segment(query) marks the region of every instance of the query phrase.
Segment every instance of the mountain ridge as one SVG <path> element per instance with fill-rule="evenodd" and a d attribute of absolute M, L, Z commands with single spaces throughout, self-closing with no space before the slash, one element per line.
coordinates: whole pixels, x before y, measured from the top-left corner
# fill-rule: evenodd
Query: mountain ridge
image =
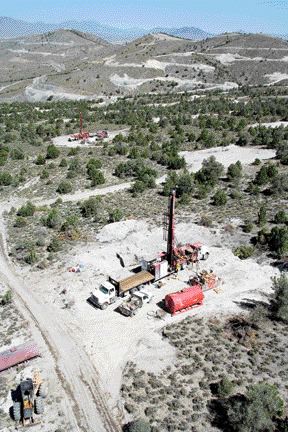
<path fill-rule="evenodd" d="M 129 42 L 137 38 L 144 36 L 149 33 L 165 33 L 170 34 L 173 36 L 197 40 L 212 36 L 212 34 L 198 28 L 192 26 L 188 27 L 171 28 L 167 27 L 155 27 L 150 29 L 136 28 L 126 28 L 128 29 L 114 27 L 94 21 L 75 21 L 71 20 L 62 22 L 58 24 L 53 24 L 41 22 L 37 22 L 33 23 L 8 17 L 1 16 L 0 19 L 0 39 L 6 39 L 16 37 L 21 37 L 36 34 L 40 34 L 61 29 L 73 29 L 87 33 L 95 34 L 99 37 L 113 43 Z"/>

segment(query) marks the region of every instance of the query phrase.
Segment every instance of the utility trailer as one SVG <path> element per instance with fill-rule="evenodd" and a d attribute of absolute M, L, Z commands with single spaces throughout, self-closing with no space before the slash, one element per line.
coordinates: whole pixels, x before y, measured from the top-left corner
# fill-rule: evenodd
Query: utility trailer
<path fill-rule="evenodd" d="M 147 293 L 143 291 L 141 291 L 133 294 L 125 300 L 123 302 L 118 308 L 119 312 L 123 315 L 128 317 L 133 317 L 137 312 L 144 304 L 150 303 L 153 297 L 152 295 Z"/>

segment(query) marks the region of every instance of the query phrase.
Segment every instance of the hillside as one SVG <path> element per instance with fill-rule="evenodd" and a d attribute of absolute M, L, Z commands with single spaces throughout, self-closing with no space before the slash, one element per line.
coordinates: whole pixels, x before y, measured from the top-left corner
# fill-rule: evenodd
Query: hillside
<path fill-rule="evenodd" d="M 67 98 L 74 99 L 87 97 L 91 98 L 149 92 L 165 92 L 170 91 L 222 89 L 227 90 L 236 88 L 240 85 L 286 85 L 288 77 L 288 43 L 281 39 L 259 34 L 244 34 L 240 33 L 226 34 L 198 41 L 194 41 L 162 33 L 149 34 L 124 45 L 112 45 L 100 38 L 73 30 L 59 30 L 45 34 L 0 41 L 0 66 L 2 71 L 0 85 L 0 98 L 5 100 L 15 98 L 19 100 L 45 100 L 53 98 Z"/>

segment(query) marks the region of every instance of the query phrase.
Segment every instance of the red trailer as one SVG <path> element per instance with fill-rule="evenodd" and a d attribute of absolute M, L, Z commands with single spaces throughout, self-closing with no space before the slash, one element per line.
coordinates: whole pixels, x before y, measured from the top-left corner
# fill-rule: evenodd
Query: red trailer
<path fill-rule="evenodd" d="M 203 291 L 201 285 L 198 284 L 191 287 L 184 288 L 183 290 L 170 294 L 166 295 L 165 300 L 165 306 L 168 311 L 173 315 L 186 311 L 203 304 L 204 296 Z"/>
<path fill-rule="evenodd" d="M 13 347 L 7 350 L 0 353 L 0 372 L 5 370 L 20 363 L 30 360 L 41 355 L 37 346 L 34 342 L 28 342 L 23 344 L 16 347 Z"/>

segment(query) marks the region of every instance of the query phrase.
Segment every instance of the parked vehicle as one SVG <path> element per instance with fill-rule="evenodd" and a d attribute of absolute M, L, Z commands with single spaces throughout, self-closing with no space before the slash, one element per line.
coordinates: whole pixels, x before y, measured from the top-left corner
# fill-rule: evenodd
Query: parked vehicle
<path fill-rule="evenodd" d="M 153 297 L 153 295 L 143 291 L 138 292 L 133 294 L 125 300 L 123 302 L 118 308 L 119 312 L 125 316 L 129 316 L 131 317 L 135 315 L 140 308 L 145 304 L 150 303 Z"/>
<path fill-rule="evenodd" d="M 99 288 L 95 289 L 90 295 L 89 302 L 103 310 L 107 308 L 111 304 L 115 303 L 117 297 L 122 297 L 127 294 L 137 291 L 141 287 L 146 284 L 154 280 L 154 276 L 147 271 L 141 271 L 124 278 L 113 277 L 109 277 L 109 281 L 106 281 L 101 284 Z"/>
<path fill-rule="evenodd" d="M 15 399 L 13 401 L 13 416 L 15 421 L 18 422 L 22 421 L 22 425 L 29 425 L 35 423 L 35 419 L 34 414 L 44 414 L 44 400 L 47 396 L 48 392 L 48 389 L 46 385 L 43 381 L 39 372 L 34 372 L 33 379 L 29 378 L 22 380 L 17 388 Z"/>

